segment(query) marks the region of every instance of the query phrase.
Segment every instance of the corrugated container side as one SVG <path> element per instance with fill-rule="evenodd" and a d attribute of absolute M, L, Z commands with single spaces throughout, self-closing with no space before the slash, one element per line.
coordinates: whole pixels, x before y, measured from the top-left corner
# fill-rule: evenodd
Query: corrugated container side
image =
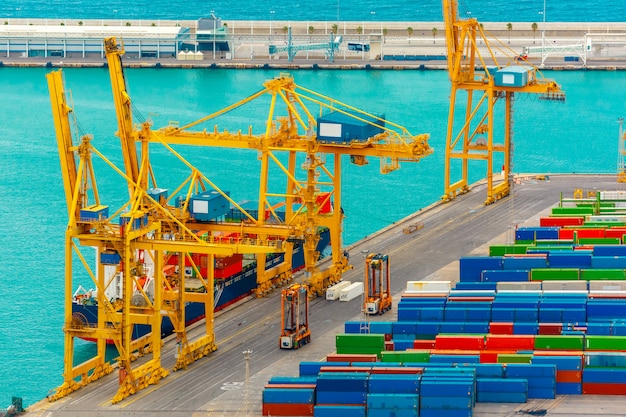
<path fill-rule="evenodd" d="M 338 405 L 315 405 L 314 410 L 314 417 L 335 417 L 339 416 L 344 417 L 366 417 L 366 407 L 363 405 L 353 405 L 349 406 L 345 405 L 344 406 Z"/>

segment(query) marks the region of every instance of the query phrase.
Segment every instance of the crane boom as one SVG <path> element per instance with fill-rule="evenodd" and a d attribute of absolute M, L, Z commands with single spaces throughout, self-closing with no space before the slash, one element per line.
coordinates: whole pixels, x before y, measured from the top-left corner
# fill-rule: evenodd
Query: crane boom
<path fill-rule="evenodd" d="M 139 166 L 136 145 L 137 136 L 133 128 L 132 107 L 130 97 L 128 93 L 122 65 L 121 57 L 124 53 L 123 45 L 118 44 L 115 37 L 111 37 L 104 40 L 105 50 L 111 81 L 114 103 L 118 117 L 118 133 L 121 143 L 126 174 L 132 181 L 129 185 L 129 196 L 133 194 L 134 190 L 132 182 L 137 183 L 139 180 Z"/>

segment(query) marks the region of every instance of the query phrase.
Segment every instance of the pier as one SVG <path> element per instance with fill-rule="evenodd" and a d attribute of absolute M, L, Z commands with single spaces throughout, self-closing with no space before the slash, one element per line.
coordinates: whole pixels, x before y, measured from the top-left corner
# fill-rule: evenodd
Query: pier
<path fill-rule="evenodd" d="M 442 22 L 399 22 L 259 21 L 223 21 L 217 17 L 195 21 L 171 21 L 36 19 L 7 19 L 0 27 L 0 64 L 10 66 L 89 67 L 104 65 L 105 60 L 102 40 L 111 35 L 123 40 L 126 52 L 125 65 L 133 67 L 222 68 L 403 69 L 445 69 L 447 64 L 444 27 Z M 485 22 L 481 26 L 494 40 L 489 45 L 500 62 L 527 55 L 530 64 L 553 69 L 592 69 L 609 70 L 626 68 L 626 35 L 619 23 Z M 289 41 L 290 31 L 292 45 L 304 48 L 290 60 L 286 52 L 270 54 L 270 45 L 283 50 Z M 312 47 L 341 41 L 330 58 L 326 49 Z M 482 55 L 488 56 L 486 45 L 479 46 Z"/>

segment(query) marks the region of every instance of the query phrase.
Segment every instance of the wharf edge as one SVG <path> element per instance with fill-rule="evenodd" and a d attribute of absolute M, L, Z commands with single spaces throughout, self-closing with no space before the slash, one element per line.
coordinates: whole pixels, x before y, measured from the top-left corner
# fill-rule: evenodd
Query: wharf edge
<path fill-rule="evenodd" d="M 333 62 L 324 58 L 324 53 L 319 51 L 305 55 L 297 55 L 291 63 L 284 55 L 277 59 L 268 54 L 268 44 L 285 42 L 284 27 L 291 26 L 294 35 L 317 42 L 327 40 L 335 22 L 319 21 L 233 21 L 225 20 L 228 29 L 235 45 L 253 49 L 244 57 L 232 57 L 226 60 L 223 54 L 217 55 L 205 52 L 204 58 L 196 60 L 178 60 L 174 58 L 125 58 L 124 65 L 131 68 L 250 69 L 318 69 L 443 70 L 447 69 L 446 60 L 383 60 L 369 54 L 345 51 L 337 53 Z M 541 69 L 566 70 L 626 70 L 626 53 L 622 52 L 626 44 L 623 24 L 612 22 L 558 22 L 534 23 L 539 29 L 531 30 L 533 22 L 514 22 L 509 30 L 506 22 L 484 22 L 483 26 L 489 35 L 499 40 L 511 54 L 522 53 L 524 46 L 540 46 L 543 34 L 547 46 L 553 42 L 558 45 L 581 43 L 586 34 L 608 34 L 617 38 L 620 45 L 602 47 L 601 51 L 588 58 L 586 65 L 557 56 L 548 58 Z M 351 22 L 338 23 L 338 32 L 344 39 L 344 43 L 364 41 L 373 35 L 386 31 L 383 42 L 386 54 L 398 53 L 431 56 L 440 56 L 446 53 L 443 22 Z M 196 21 L 81 20 L 77 19 L 9 19 L 6 26 L 25 24 L 41 29 L 62 25 L 70 27 L 86 24 L 96 24 L 106 33 L 108 25 L 112 31 L 124 30 L 124 25 L 129 27 L 154 25 L 169 29 L 173 26 L 189 26 L 193 32 Z M 71 67 L 86 68 L 107 66 L 104 57 L 67 58 L 61 57 L 18 57 L 0 52 L 0 66 L 15 67 Z M 528 63 L 539 66 L 541 58 L 530 55 Z M 313 34 L 307 35 L 309 28 L 314 28 Z M 410 36 L 406 30 L 412 28 Z"/>

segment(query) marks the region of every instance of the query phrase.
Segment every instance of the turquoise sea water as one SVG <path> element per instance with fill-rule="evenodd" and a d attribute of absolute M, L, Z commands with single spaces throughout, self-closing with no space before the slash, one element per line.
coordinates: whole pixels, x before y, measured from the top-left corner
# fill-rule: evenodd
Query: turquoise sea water
<path fill-rule="evenodd" d="M 0 74 L 0 148 L 4 150 L 0 164 L 0 221 L 3 227 L 0 279 L 3 287 L 0 303 L 0 363 L 3 381 L 0 385 L 0 407 L 8 405 L 12 395 L 23 397 L 26 405 L 36 402 L 62 381 L 63 345 L 63 246 L 66 211 L 45 75 L 48 68 L 2 68 Z M 385 113 L 388 119 L 405 126 L 414 134 L 428 132 L 435 154 L 416 164 L 403 164 L 400 170 L 384 176 L 378 173 L 378 164 L 374 161 L 364 168 L 344 163 L 343 206 L 346 215 L 344 241 L 349 244 L 437 200 L 443 192 L 443 154 L 448 106 L 449 84 L 446 71 L 323 71 L 301 70 L 291 72 L 298 84 L 374 113 Z M 543 102 L 520 94 L 515 105 L 514 172 L 581 173 L 616 173 L 618 142 L 617 118 L 626 114 L 626 78 L 623 72 L 568 71 L 546 72 L 546 76 L 556 79 L 568 93 L 566 103 Z M 129 90 L 135 106 L 145 118 L 152 118 L 158 127 L 171 120 L 192 121 L 258 91 L 264 81 L 278 75 L 278 71 L 261 70 L 128 69 L 126 73 Z M 77 117 L 83 132 L 94 134 L 94 144 L 105 152 L 117 154 L 118 140 L 113 134 L 117 129 L 107 71 L 103 69 L 64 69 L 66 85 L 72 92 Z M 220 188 L 231 191 L 235 200 L 256 199 L 258 165 L 254 151 L 229 152 L 212 149 L 194 149 L 190 157 Z M 230 130 L 261 123 L 268 110 L 263 104 L 243 114 L 235 111 L 224 120 Z M 123 193 L 109 175 L 105 174 L 97 179 L 105 197 Z M 473 181 L 484 177 L 483 167 L 473 173 Z M 85 344 L 78 351 L 89 352 L 92 346 Z"/>
<path fill-rule="evenodd" d="M 211 11 L 225 20 L 256 20 L 367 21 L 442 21 L 442 2 L 438 0 L 426 0 L 410 2 L 403 0 L 366 0 L 360 1 L 330 0 L 259 0 L 252 2 L 247 1 L 215 0 L 208 2 L 204 0 L 193 0 L 177 2 L 166 0 L 110 0 L 106 1 L 86 0 L 22 0 L 18 2 L 0 2 L 0 18 L 56 18 L 79 19 L 139 19 L 192 20 L 210 16 Z M 470 14 L 482 21 L 531 22 L 542 22 L 544 6 L 546 20 L 556 22 L 626 22 L 626 2 L 606 0 L 587 1 L 579 0 L 521 0 L 505 3 L 494 0 L 459 0 L 459 16 Z"/>
<path fill-rule="evenodd" d="M 2 294 L 0 301 L 0 406 L 8 405 L 12 396 L 22 396 L 26 405 L 34 403 L 62 382 L 63 346 L 63 246 L 66 211 L 45 75 L 48 68 L 0 68 L 0 147 L 2 154 L 0 177 L 0 220 L 3 226 L 2 248 L 0 255 Z M 448 106 L 449 85 L 446 71 L 323 71 L 301 70 L 291 72 L 298 84 L 374 113 L 385 113 L 388 119 L 407 127 L 413 134 L 429 132 L 435 154 L 416 164 L 403 164 L 400 170 L 384 176 L 379 174 L 376 160 L 365 167 L 357 167 L 344 163 L 345 244 L 349 244 L 437 200 L 443 192 L 443 154 Z M 566 103 L 543 102 L 527 96 L 518 96 L 515 106 L 515 172 L 582 173 L 616 172 L 618 141 L 617 118 L 626 114 L 626 79 L 623 72 L 573 71 L 569 72 L 547 72 L 546 76 L 557 80 L 567 92 Z M 131 97 L 141 116 L 153 119 L 157 127 L 171 120 L 192 121 L 256 92 L 264 81 L 278 75 L 278 71 L 248 70 L 128 69 L 126 73 Z M 66 85 L 72 92 L 78 121 L 83 132 L 94 134 L 94 145 L 107 153 L 117 155 L 118 139 L 112 135 L 117 130 L 107 70 L 101 69 L 64 69 Z M 191 158 L 219 187 L 230 191 L 236 200 L 254 199 L 258 167 L 254 151 L 228 152 L 201 148 Z M 250 112 L 229 114 L 222 126 L 231 130 L 262 122 L 269 108 L 259 105 Z M 105 198 L 125 194 L 107 172 L 97 177 Z M 83 344 L 77 353 L 91 354 L 92 345 Z M 473 173 L 474 181 L 484 176 L 483 167 Z M 158 180 L 167 185 L 168 175 Z M 179 172 L 167 172 L 174 178 Z"/>

